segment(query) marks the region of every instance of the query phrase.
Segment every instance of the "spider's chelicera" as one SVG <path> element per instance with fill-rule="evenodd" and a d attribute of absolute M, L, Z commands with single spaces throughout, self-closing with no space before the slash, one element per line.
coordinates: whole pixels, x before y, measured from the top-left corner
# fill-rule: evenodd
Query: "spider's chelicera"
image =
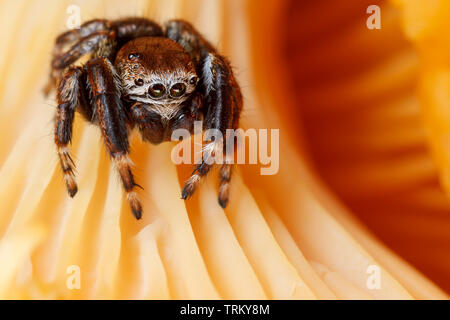
<path fill-rule="evenodd" d="M 134 189 L 138 186 L 135 181 L 128 156 L 130 150 L 128 136 L 132 128 L 137 128 L 144 140 L 156 144 L 170 140 L 172 132 L 177 129 L 188 129 L 192 134 L 194 121 L 203 120 L 203 129 L 220 130 L 225 138 L 225 129 L 237 129 L 242 108 L 242 96 L 228 61 L 187 22 L 179 20 L 169 21 L 163 29 L 153 21 L 142 18 L 129 18 L 114 21 L 94 20 L 85 23 L 78 29 L 65 32 L 57 38 L 53 54 L 51 77 L 47 92 L 56 85 L 58 104 L 55 125 L 55 141 L 69 195 L 73 197 L 78 191 L 74 176 L 74 165 L 68 147 L 72 138 L 72 128 L 75 111 L 81 113 L 86 120 L 99 126 L 104 142 L 119 173 L 133 213 L 138 220 L 142 215 L 142 206 Z M 182 198 L 186 199 L 192 195 L 201 178 L 207 174 L 212 165 L 204 161 L 197 166 L 182 190 Z M 229 184 L 231 176 L 231 161 L 226 162 L 226 157 L 220 171 L 219 203 L 223 208 L 227 205 L 229 194 Z M 213 156 L 215 148 L 213 142 L 207 149 Z"/>

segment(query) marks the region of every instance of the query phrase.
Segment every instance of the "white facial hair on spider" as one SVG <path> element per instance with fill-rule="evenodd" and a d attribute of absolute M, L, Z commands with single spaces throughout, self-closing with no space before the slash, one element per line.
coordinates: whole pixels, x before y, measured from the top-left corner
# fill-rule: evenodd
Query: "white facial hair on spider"
<path fill-rule="evenodd" d="M 122 89 L 123 95 L 134 101 L 140 102 L 144 103 L 146 108 L 159 114 L 162 119 L 169 120 L 175 116 L 180 109 L 182 104 L 188 99 L 191 93 L 195 91 L 196 86 L 195 82 L 194 85 L 191 80 L 197 77 L 196 74 L 191 72 L 187 73 L 183 70 L 177 70 L 170 72 L 165 72 L 161 73 L 157 72 L 152 72 L 140 75 L 143 82 L 142 86 L 137 84 L 131 80 L 133 77 L 126 75 L 122 77 Z M 165 89 L 165 93 L 161 97 L 155 98 L 150 95 L 148 90 L 153 86 L 159 84 L 163 85 Z M 170 96 L 170 91 L 176 84 L 183 84 L 185 87 L 185 91 L 183 95 L 179 97 L 174 97 Z"/>

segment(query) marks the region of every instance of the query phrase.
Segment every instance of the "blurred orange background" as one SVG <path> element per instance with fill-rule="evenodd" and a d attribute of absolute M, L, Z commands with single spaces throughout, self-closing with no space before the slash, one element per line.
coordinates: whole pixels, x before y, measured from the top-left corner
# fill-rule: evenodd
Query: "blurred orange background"
<path fill-rule="evenodd" d="M 266 90 L 277 88 L 278 95 L 275 99 L 287 99 L 289 103 L 279 103 L 278 111 L 289 128 L 293 138 L 297 137 L 302 149 L 323 180 L 337 197 L 374 233 L 389 247 L 450 293 L 450 203 L 439 181 L 440 175 L 429 148 L 429 142 L 421 108 L 429 108 L 420 94 L 421 71 L 427 67 L 424 56 L 406 36 L 401 8 L 393 5 L 394 1 L 334 1 L 292 0 L 281 5 L 277 17 L 268 24 L 264 13 L 254 8 L 261 30 L 255 28 L 254 33 L 259 39 L 261 47 L 257 50 L 261 65 L 269 68 L 260 72 L 260 77 L 266 80 Z M 448 13 L 448 6 L 442 1 L 405 1 L 418 14 L 433 10 Z M 381 7 L 382 29 L 368 30 L 366 7 L 375 4 Z M 432 24 L 424 18 L 422 22 L 419 17 L 412 23 Z M 442 35 L 449 36 L 449 29 L 443 29 Z M 421 50 L 434 49 L 429 44 Z M 274 74 L 278 75 L 265 78 L 264 74 Z M 428 17 L 431 21 L 439 17 Z M 271 56 L 264 54 L 271 51 Z"/>

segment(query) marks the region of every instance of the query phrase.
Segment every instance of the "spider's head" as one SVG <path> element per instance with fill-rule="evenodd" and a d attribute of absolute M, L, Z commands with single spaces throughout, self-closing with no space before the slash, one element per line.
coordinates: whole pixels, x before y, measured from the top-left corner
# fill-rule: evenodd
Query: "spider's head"
<path fill-rule="evenodd" d="M 149 37 L 145 38 L 139 38 L 129 42 L 121 48 L 117 55 L 115 64 L 122 82 L 124 96 L 136 101 L 142 102 L 153 105 L 170 105 L 182 103 L 195 89 L 198 81 L 198 77 L 195 71 L 195 67 L 188 54 L 181 45 L 167 38 L 158 38 Z"/>

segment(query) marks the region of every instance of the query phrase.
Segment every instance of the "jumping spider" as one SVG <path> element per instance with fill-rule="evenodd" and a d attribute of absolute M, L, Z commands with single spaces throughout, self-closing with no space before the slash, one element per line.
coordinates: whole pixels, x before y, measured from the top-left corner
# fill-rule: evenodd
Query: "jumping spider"
<path fill-rule="evenodd" d="M 57 91 L 57 107 L 55 125 L 55 141 L 69 196 L 74 197 L 78 190 L 74 177 L 74 165 L 68 147 L 72 138 L 72 128 L 75 111 L 79 112 L 86 120 L 99 126 L 105 144 L 121 178 L 133 214 L 139 220 L 142 215 L 142 207 L 135 190 L 138 185 L 135 181 L 128 156 L 130 150 L 128 136 L 131 130 L 136 127 L 145 141 L 155 144 L 170 140 L 172 131 L 179 128 L 187 129 L 192 135 L 194 121 L 204 119 L 203 130 L 218 129 L 226 138 L 226 129 L 237 129 L 242 108 L 242 95 L 228 61 L 187 22 L 179 20 L 168 21 L 164 29 L 152 21 L 142 18 L 128 18 L 112 21 L 96 19 L 85 23 L 78 29 L 67 31 L 57 37 L 51 65 L 52 69 L 47 93 L 55 86 Z M 182 190 L 182 198 L 186 199 L 193 194 L 201 178 L 207 174 L 212 165 L 204 161 L 196 167 Z M 220 170 L 219 204 L 223 207 L 227 205 L 229 194 L 229 184 L 231 176 L 231 162 L 226 160 Z M 218 141 L 213 141 L 208 149 L 212 156 Z"/>

